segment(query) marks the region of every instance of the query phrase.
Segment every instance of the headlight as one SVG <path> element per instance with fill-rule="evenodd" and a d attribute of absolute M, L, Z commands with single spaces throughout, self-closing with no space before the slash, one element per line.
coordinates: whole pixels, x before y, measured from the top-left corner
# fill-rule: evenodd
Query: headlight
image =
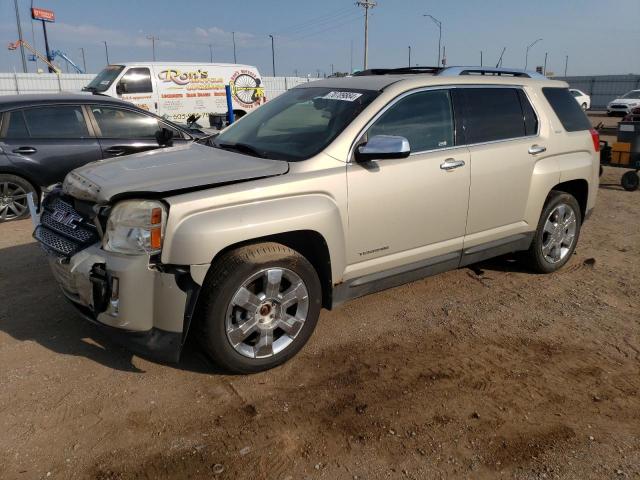
<path fill-rule="evenodd" d="M 103 248 L 107 251 L 126 254 L 156 254 L 161 251 L 166 223 L 167 213 L 166 207 L 160 201 L 144 200 L 127 200 L 116 204 L 111 211 L 107 222 L 107 226 L 103 241 Z"/>

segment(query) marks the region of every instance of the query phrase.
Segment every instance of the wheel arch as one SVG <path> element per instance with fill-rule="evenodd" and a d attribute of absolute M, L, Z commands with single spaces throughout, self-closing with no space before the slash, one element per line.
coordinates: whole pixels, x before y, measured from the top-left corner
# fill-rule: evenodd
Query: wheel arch
<path fill-rule="evenodd" d="M 268 242 L 273 242 L 282 244 L 298 252 L 310 262 L 316 271 L 320 280 L 322 291 L 322 306 L 328 309 L 331 307 L 332 297 L 332 284 L 331 257 L 327 243 L 325 239 L 319 232 L 312 230 L 297 230 L 263 236 L 241 241 L 230 245 L 219 251 L 212 260 L 211 267 L 226 253 L 244 246 Z"/>
<path fill-rule="evenodd" d="M 580 207 L 582 220 L 584 221 L 586 215 L 588 202 L 589 190 L 589 183 L 584 179 L 575 179 L 559 183 L 551 189 L 553 190 L 565 192 L 573 196 L 577 201 Z"/>

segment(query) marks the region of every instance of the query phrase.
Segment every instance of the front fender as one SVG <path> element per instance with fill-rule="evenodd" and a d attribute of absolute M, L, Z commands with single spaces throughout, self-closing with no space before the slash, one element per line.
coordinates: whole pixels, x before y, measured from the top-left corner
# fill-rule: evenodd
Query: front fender
<path fill-rule="evenodd" d="M 323 237 L 328 247 L 332 268 L 333 282 L 337 283 L 344 272 L 346 260 L 345 253 L 345 229 L 338 205 L 330 197 L 320 194 L 306 194 L 297 196 L 273 199 L 250 203 L 237 204 L 194 213 L 185 217 L 167 233 L 162 255 L 162 262 L 179 265 L 208 265 L 220 251 L 232 245 L 267 236 L 303 230 L 315 231 Z"/>

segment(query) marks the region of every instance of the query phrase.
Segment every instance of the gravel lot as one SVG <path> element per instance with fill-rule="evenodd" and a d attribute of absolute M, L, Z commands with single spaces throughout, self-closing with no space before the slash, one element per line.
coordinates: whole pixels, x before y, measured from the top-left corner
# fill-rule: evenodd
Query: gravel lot
<path fill-rule="evenodd" d="M 193 478 L 198 479 L 557 478 L 640 479 L 640 192 L 625 192 L 618 186 L 622 170 L 605 168 L 596 211 L 585 227 L 575 256 L 561 272 L 546 276 L 532 274 L 508 257 L 490 261 L 356 300 L 333 312 L 323 312 L 316 332 L 302 353 L 283 367 L 256 376 L 226 376 L 216 373 L 194 345 L 188 348 L 180 365 L 161 365 L 130 355 L 76 315 L 55 287 L 43 254 L 31 239 L 29 220 L 0 226 L 0 381 L 0 479 L 64 478 L 119 479 Z"/>

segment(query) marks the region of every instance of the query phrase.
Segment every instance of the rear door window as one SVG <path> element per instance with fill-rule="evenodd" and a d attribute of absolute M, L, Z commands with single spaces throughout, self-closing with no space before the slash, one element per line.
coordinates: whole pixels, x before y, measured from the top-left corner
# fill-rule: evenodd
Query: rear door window
<path fill-rule="evenodd" d="M 468 143 L 480 143 L 518 138 L 528 135 L 525 125 L 525 118 L 521 104 L 519 89 L 511 88 L 462 88 L 462 99 L 466 113 L 464 117 L 465 131 Z"/>
<path fill-rule="evenodd" d="M 564 128 L 567 132 L 571 132 L 592 129 L 591 124 L 581 107 L 570 94 L 568 89 L 564 88 L 546 87 L 542 89 L 543 93 L 562 124 Z"/>
<path fill-rule="evenodd" d="M 376 135 L 388 135 L 401 136 L 407 138 L 413 153 L 450 147 L 454 146 L 454 126 L 452 106 L 448 90 L 433 90 L 411 94 L 403 98 L 389 108 L 370 128 L 368 132 L 369 138 Z"/>
<path fill-rule="evenodd" d="M 81 106 L 60 105 L 62 106 L 52 106 L 28 108 L 23 110 L 23 120 L 19 119 L 18 112 L 12 112 L 11 119 L 9 126 L 9 132 L 16 135 L 23 135 L 25 126 L 31 138 L 84 138 L 89 136 L 87 125 L 82 110 Z"/>

